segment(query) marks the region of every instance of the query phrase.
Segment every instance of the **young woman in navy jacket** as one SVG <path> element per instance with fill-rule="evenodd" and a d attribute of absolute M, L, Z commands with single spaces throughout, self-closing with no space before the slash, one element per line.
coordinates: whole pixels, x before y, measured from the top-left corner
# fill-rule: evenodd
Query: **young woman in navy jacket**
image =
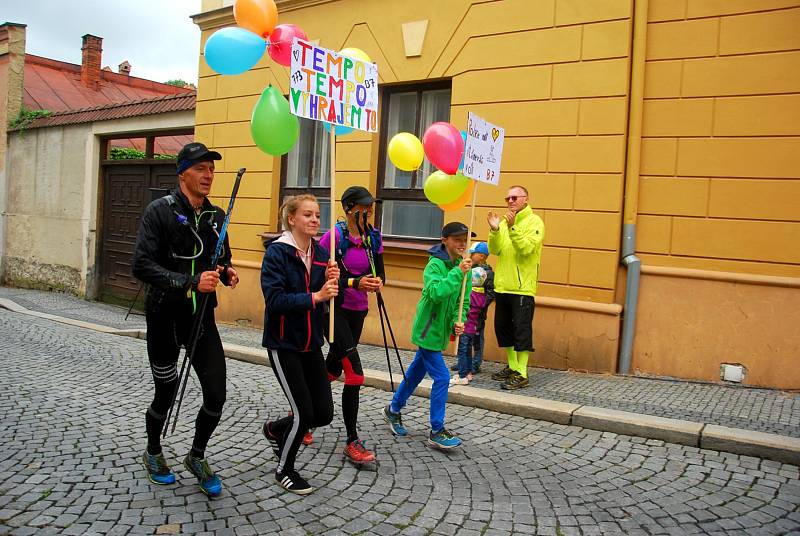
<path fill-rule="evenodd" d="M 338 294 L 339 270 L 335 263 L 330 262 L 329 255 L 314 238 L 318 234 L 320 223 L 320 208 L 314 195 L 304 194 L 288 198 L 281 207 L 281 220 L 285 230 L 281 236 L 267 243 L 261 271 L 261 285 L 265 300 L 265 313 L 262 345 L 268 349 L 270 363 L 291 407 L 291 415 L 278 420 L 265 422 L 261 431 L 270 443 L 278 459 L 275 477 L 277 482 L 290 492 L 305 495 L 314 490 L 294 469 L 295 458 L 304 434 L 311 428 L 326 426 L 333 420 L 333 403 L 331 389 L 322 352 L 325 313 L 326 303 Z"/>

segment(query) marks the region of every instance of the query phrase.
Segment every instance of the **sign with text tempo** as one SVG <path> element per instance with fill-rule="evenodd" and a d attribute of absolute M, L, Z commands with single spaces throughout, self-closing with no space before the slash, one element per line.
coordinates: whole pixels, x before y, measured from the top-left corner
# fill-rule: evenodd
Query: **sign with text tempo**
<path fill-rule="evenodd" d="M 499 184 L 500 167 L 504 141 L 504 129 L 488 122 L 469 111 L 468 117 L 467 134 L 463 171 L 463 175 L 479 181 L 495 185 Z"/>
<path fill-rule="evenodd" d="M 376 65 L 353 58 L 342 56 L 335 52 L 295 38 L 292 48 L 290 79 L 290 109 L 293 114 L 301 117 L 370 132 L 378 132 L 377 114 L 378 102 L 378 74 Z"/>

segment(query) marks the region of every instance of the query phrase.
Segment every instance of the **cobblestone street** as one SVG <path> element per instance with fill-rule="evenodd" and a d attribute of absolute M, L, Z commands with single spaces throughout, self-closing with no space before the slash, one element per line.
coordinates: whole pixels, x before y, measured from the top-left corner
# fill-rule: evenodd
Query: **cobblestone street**
<path fill-rule="evenodd" d="M 273 480 L 274 458 L 258 430 L 262 420 L 286 415 L 287 404 L 269 368 L 228 360 L 228 397 L 222 421 L 207 451 L 213 468 L 221 475 L 226 489 L 218 500 L 207 499 L 179 463 L 190 445 L 199 392 L 195 381 L 190 381 L 178 428 L 165 442 L 165 451 L 178 476 L 178 483 L 164 488 L 149 484 L 138 459 L 144 447 L 144 412 L 153 394 L 144 341 L 100 333 L 0 310 L 0 352 L 4 374 L 0 375 L 0 534 L 368 534 L 507 534 L 580 535 L 603 534 L 800 534 L 800 485 L 798 467 L 760 459 L 532 420 L 449 404 L 447 426 L 465 440 L 464 448 L 449 455 L 426 447 L 428 399 L 413 397 L 403 416 L 411 435 L 399 440 L 390 435 L 378 412 L 390 397 L 386 391 L 363 389 L 360 422 L 363 437 L 376 449 L 381 463 L 377 471 L 357 470 L 342 459 L 344 428 L 337 404 L 342 384 L 333 385 L 337 414 L 331 427 L 316 431 L 314 444 L 301 450 L 297 468 L 318 490 L 304 498 L 285 493 Z"/>

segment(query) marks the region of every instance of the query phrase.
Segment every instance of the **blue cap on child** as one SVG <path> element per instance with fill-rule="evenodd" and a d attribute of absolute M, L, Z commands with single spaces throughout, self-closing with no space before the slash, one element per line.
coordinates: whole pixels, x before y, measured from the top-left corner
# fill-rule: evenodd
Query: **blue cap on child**
<path fill-rule="evenodd" d="M 478 253 L 483 254 L 488 256 L 489 252 L 487 244 L 484 242 L 477 242 L 472 245 L 469 250 L 470 254 L 474 253 Z"/>

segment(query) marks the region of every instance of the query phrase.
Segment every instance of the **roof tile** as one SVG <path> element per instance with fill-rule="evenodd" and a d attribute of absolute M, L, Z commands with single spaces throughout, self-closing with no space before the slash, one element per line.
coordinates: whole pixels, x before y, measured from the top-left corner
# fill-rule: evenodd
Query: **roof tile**
<path fill-rule="evenodd" d="M 76 124 L 98 121 L 124 118 L 178 111 L 190 111 L 195 109 L 196 92 L 192 91 L 180 94 L 159 96 L 128 102 L 108 104 L 80 109 L 57 112 L 47 117 L 41 117 L 22 127 L 17 127 L 17 130 Z"/>

